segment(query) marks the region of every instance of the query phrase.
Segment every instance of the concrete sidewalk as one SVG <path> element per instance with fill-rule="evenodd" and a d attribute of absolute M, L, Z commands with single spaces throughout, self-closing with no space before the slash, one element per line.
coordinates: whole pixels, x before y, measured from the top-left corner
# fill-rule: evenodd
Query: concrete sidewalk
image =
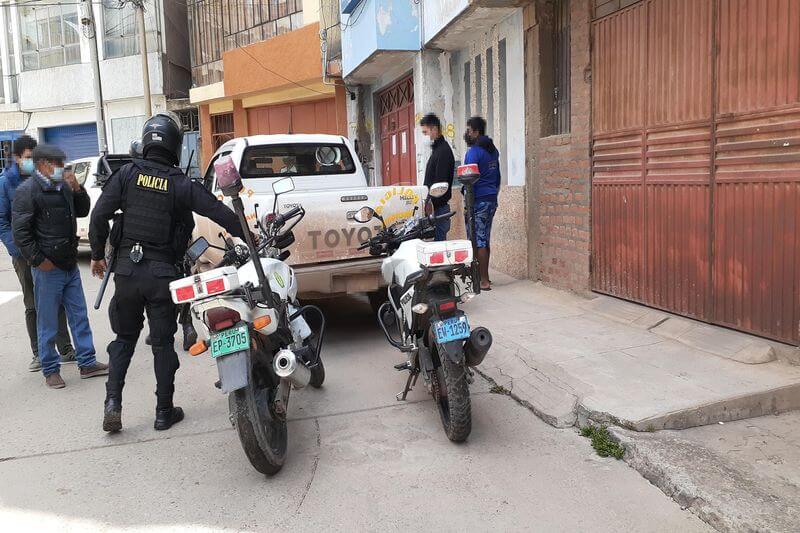
<path fill-rule="evenodd" d="M 492 291 L 481 294 L 466 307 L 473 324 L 487 326 L 494 335 L 494 346 L 479 370 L 555 427 L 566 427 L 587 419 L 641 431 L 684 428 L 778 413 L 800 408 L 800 367 L 789 364 L 795 349 L 729 330 L 703 324 L 604 296 L 588 299 L 531 282 L 496 279 Z"/>
<path fill-rule="evenodd" d="M 471 324 L 488 326 L 494 335 L 494 345 L 479 371 L 520 402 L 556 428 L 598 423 L 610 425 L 610 434 L 625 446 L 624 460 L 657 487 L 719 531 L 796 531 L 800 510 L 800 412 L 786 412 L 800 408 L 800 369 L 795 348 L 690 320 L 604 296 L 587 299 L 532 283 L 495 277 L 494 289 L 475 298 L 468 308 Z"/>

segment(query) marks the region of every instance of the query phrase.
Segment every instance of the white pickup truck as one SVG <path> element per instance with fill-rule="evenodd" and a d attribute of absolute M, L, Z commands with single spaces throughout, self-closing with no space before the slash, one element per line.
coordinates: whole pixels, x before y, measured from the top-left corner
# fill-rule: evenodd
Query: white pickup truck
<path fill-rule="evenodd" d="M 292 193 L 280 196 L 279 207 L 282 212 L 301 204 L 307 215 L 294 231 L 296 240 L 287 263 L 292 265 L 298 278 L 301 297 L 308 299 L 323 298 L 345 294 L 364 293 L 374 297 L 385 284 L 380 273 L 380 258 L 371 258 L 366 251 L 357 250 L 360 243 L 371 237 L 376 228 L 358 224 L 352 217 L 362 206 L 369 205 L 382 215 L 387 225 L 412 216 L 416 209 L 423 210 L 428 190 L 423 186 L 403 186 L 369 187 L 366 176 L 348 139 L 340 136 L 297 134 L 293 135 L 265 135 L 237 138 L 227 142 L 216 151 L 204 176 L 204 185 L 219 198 L 224 199 L 215 181 L 214 161 L 225 155 L 230 155 L 238 168 L 243 180 L 245 192 L 242 196 L 248 219 L 255 222 L 257 204 L 259 217 L 270 211 L 273 205 L 272 182 L 288 176 L 292 176 L 296 187 Z M 206 237 L 210 243 L 220 245 L 222 229 L 208 219 L 198 217 L 196 233 Z M 207 267 L 221 258 L 206 254 Z"/>

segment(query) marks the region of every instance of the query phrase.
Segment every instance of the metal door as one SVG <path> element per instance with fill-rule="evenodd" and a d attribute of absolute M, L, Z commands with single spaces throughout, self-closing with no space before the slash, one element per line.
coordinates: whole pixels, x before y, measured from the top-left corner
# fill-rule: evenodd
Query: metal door
<path fill-rule="evenodd" d="M 284 104 L 251 108 L 247 110 L 248 122 L 248 131 L 250 135 L 265 134 L 337 134 L 335 98 L 316 101 Z"/>
<path fill-rule="evenodd" d="M 377 101 L 379 113 L 383 185 L 416 185 L 416 154 L 414 138 L 415 117 L 414 104 L 414 90 L 412 76 L 394 84 L 377 95 Z"/>
<path fill-rule="evenodd" d="M 46 128 L 43 132 L 44 142 L 57 146 L 65 152 L 68 161 L 99 155 L 98 141 L 96 123 L 90 123 L 88 124 L 83 124 Z"/>
<path fill-rule="evenodd" d="M 800 342 L 800 239 L 800 2 L 777 0 L 646 0 L 593 22 L 592 284 L 595 290 L 705 320 L 789 342 Z"/>

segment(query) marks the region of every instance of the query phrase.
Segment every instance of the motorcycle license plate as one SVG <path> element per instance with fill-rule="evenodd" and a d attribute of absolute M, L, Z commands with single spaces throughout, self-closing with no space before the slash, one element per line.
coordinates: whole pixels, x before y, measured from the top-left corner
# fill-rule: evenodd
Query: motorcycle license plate
<path fill-rule="evenodd" d="M 247 325 L 242 325 L 216 333 L 210 337 L 211 357 L 216 358 L 240 351 L 247 350 L 250 345 L 249 333 Z"/>
<path fill-rule="evenodd" d="M 434 323 L 434 331 L 439 344 L 468 338 L 471 332 L 466 314 L 439 321 Z"/>

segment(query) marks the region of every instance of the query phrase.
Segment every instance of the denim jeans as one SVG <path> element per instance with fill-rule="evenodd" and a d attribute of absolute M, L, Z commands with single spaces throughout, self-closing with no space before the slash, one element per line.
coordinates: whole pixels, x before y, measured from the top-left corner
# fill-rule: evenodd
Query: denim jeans
<path fill-rule="evenodd" d="M 37 329 L 40 360 L 42 364 L 42 371 L 45 376 L 58 372 L 60 368 L 60 358 L 55 349 L 55 343 L 58 331 L 58 310 L 63 304 L 73 338 L 78 366 L 82 368 L 93 366 L 96 362 L 94 344 L 87 313 L 87 309 L 78 266 L 66 271 L 56 268 L 48 272 L 32 267 L 37 314 Z"/>
<path fill-rule="evenodd" d="M 448 233 L 451 227 L 451 218 L 437 221 L 435 224 L 435 241 L 445 241 Z M 434 215 L 438 216 L 446 214 L 450 212 L 450 208 L 448 204 L 434 208 Z"/>

